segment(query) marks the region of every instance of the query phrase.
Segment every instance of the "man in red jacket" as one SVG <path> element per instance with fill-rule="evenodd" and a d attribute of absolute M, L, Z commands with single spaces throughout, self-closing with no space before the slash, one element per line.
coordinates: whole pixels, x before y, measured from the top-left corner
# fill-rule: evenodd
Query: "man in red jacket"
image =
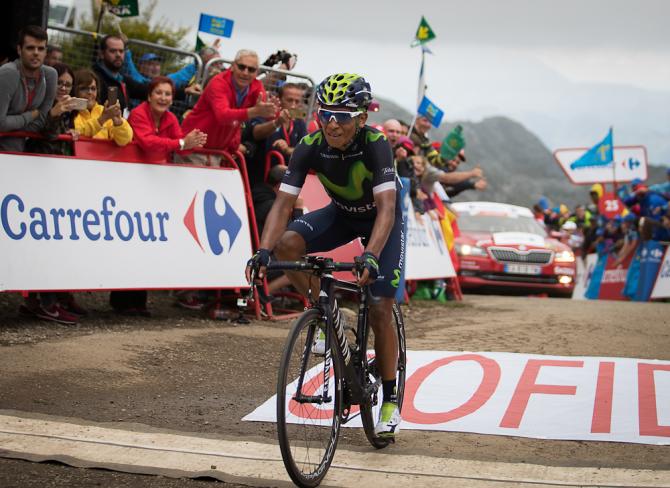
<path fill-rule="evenodd" d="M 259 69 L 258 55 L 252 50 L 239 50 L 230 69 L 219 74 L 210 80 L 194 108 L 183 121 L 182 128 L 185 134 L 197 128 L 208 135 L 206 148 L 224 150 L 233 153 L 239 149 L 241 136 L 241 124 L 256 117 L 274 119 L 278 111 L 274 103 L 266 102 L 266 92 L 261 82 L 256 79 Z M 192 154 L 191 162 L 203 162 L 194 160 Z"/>

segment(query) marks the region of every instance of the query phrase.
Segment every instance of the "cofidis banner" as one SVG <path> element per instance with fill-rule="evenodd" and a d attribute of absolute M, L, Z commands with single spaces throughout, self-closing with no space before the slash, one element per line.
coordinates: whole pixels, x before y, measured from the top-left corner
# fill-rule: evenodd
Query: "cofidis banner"
<path fill-rule="evenodd" d="M 235 170 L 179 166 L 105 162 L 64 158 L 0 154 L 0 275 L 0 290 L 49 290 L 241 287 L 247 285 L 243 275 L 244 265 L 251 254 L 251 241 L 242 181 L 239 172 Z"/>
<path fill-rule="evenodd" d="M 401 429 L 468 432 L 549 439 L 595 440 L 670 445 L 670 361 L 624 358 L 546 356 L 495 352 L 408 351 Z M 290 422 L 299 422 L 298 415 L 308 416 L 313 423 L 317 417 L 327 423 L 333 411 L 318 405 L 299 407 L 292 399 L 286 397 Z M 243 420 L 276 421 L 276 397 L 272 397 Z M 310 391 L 320 392 L 324 373 L 314 370 L 308 383 Z M 357 417 L 345 426 L 360 427 L 360 421 Z"/>

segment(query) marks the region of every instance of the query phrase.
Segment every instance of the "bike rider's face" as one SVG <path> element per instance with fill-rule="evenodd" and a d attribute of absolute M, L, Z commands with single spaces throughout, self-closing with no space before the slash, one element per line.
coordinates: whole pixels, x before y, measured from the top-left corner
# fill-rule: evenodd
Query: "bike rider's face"
<path fill-rule="evenodd" d="M 345 122 L 338 123 L 335 118 L 331 118 L 325 125 L 321 122 L 326 140 L 329 146 L 341 150 L 346 149 L 354 138 L 357 128 L 362 128 L 367 120 L 369 114 L 363 113 Z M 354 112 L 354 110 L 344 109 L 336 109 L 339 111 L 349 111 Z"/>

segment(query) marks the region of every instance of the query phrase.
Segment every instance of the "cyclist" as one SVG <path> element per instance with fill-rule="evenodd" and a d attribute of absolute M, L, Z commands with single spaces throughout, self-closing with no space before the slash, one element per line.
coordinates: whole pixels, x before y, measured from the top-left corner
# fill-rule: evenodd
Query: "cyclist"
<path fill-rule="evenodd" d="M 323 252 L 336 248 L 358 237 L 363 239 L 365 250 L 361 257 L 366 266 L 359 279 L 359 286 L 371 284 L 371 293 L 379 298 L 370 306 L 370 322 L 375 338 L 375 350 L 383 381 L 383 401 L 375 431 L 380 437 L 393 438 L 398 431 L 401 419 L 397 403 L 396 382 L 398 339 L 392 321 L 392 306 L 404 260 L 402 253 L 403 227 L 400 203 L 396 196 L 400 184 L 395 173 L 391 147 L 383 133 L 365 125 L 368 116 L 367 109 L 372 99 L 370 86 L 361 75 L 338 72 L 324 79 L 317 88 L 319 130 L 305 136 L 295 148 L 275 202 L 266 221 L 259 249 L 248 262 L 246 272 L 249 281 L 252 268 L 262 279 L 272 252 L 277 260 L 297 260 L 305 254 Z M 286 226 L 309 170 L 315 172 L 331 199 L 330 205 L 307 214 Z M 293 284 L 302 294 L 319 287 L 310 286 L 309 276 L 298 272 L 286 273 Z M 337 304 L 333 312 L 333 321 L 342 321 Z"/>

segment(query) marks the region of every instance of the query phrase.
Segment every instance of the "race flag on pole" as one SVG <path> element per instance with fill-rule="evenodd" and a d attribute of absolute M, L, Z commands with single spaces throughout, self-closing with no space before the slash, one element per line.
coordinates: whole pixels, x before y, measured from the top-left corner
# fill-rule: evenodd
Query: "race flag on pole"
<path fill-rule="evenodd" d="M 441 123 L 444 113 L 441 109 L 434 104 L 425 96 L 424 96 L 419 106 L 417 113 L 428 118 L 432 125 L 437 128 Z"/>
<path fill-rule="evenodd" d="M 415 39 L 412 44 L 412 48 L 418 45 L 422 45 L 434 39 L 436 35 L 427 22 L 423 15 L 415 35 Z"/>
<path fill-rule="evenodd" d="M 571 169 L 590 167 L 599 167 L 608 166 L 613 163 L 613 140 L 612 129 L 610 126 L 608 133 L 604 139 L 590 149 L 579 158 L 569 165 Z"/>
<path fill-rule="evenodd" d="M 199 23 L 196 47 L 196 51 L 197 51 L 204 46 L 211 44 L 211 36 L 231 38 L 234 24 L 233 20 L 221 17 L 217 17 L 206 14 L 201 14 Z M 208 39 L 202 39 L 201 33 L 208 37 Z"/>
<path fill-rule="evenodd" d="M 138 0 L 104 0 L 107 5 L 107 11 L 119 17 L 133 17 L 139 15 Z"/>

